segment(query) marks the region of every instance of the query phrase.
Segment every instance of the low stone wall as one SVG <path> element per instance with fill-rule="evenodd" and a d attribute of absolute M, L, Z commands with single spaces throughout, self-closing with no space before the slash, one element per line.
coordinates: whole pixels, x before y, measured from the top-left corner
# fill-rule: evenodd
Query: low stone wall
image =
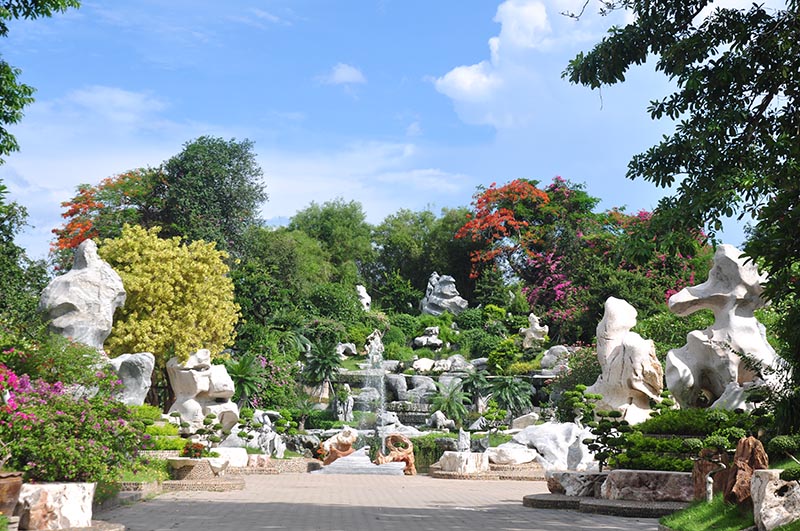
<path fill-rule="evenodd" d="M 306 473 L 320 468 L 322 464 L 319 460 L 311 458 L 301 458 L 281 459 L 272 459 L 270 465 L 280 473 Z"/>

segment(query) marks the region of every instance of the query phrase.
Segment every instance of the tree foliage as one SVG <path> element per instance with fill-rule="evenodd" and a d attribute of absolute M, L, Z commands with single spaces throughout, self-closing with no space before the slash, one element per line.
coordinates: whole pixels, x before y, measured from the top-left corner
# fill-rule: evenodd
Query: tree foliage
<path fill-rule="evenodd" d="M 234 301 L 233 286 L 225 263 L 226 253 L 215 249 L 215 244 L 199 241 L 183 244 L 178 237 L 159 239 L 160 227 L 147 230 L 139 226 L 125 225 L 119 238 L 102 240 L 98 252 L 121 276 L 128 295 L 124 307 L 117 312 L 113 329 L 104 347 L 112 356 L 145 351 L 155 354 L 158 366 L 163 367 L 168 359 L 174 355 L 183 360 L 200 348 L 208 348 L 214 355 L 233 342 L 234 327 L 238 318 L 238 307 Z"/>
<path fill-rule="evenodd" d="M 723 217 L 751 215 L 755 223 L 744 249 L 770 276 L 765 292 L 773 301 L 787 308 L 782 323 L 788 348 L 781 353 L 795 366 L 800 366 L 800 240 L 794 236 L 800 223 L 800 77 L 800 23 L 797 0 L 791 0 L 776 10 L 755 2 L 746 8 L 718 7 L 712 10 L 708 1 L 671 0 L 663 3 L 637 1 L 607 4 L 605 8 L 625 7 L 632 11 L 632 22 L 623 27 L 616 27 L 587 54 L 580 53 L 563 73 L 572 82 L 595 88 L 623 81 L 627 69 L 643 62 L 651 55 L 656 57 L 656 69 L 674 81 L 678 88 L 671 94 L 651 102 L 648 112 L 653 119 L 665 118 L 678 121 L 674 131 L 645 152 L 634 156 L 628 166 L 629 178 L 642 178 L 663 187 L 677 185 L 677 193 L 662 200 L 656 212 L 677 232 L 693 226 L 707 226 L 713 231 L 721 229 Z"/>
<path fill-rule="evenodd" d="M 0 165 L 4 161 L 2 157 L 18 150 L 19 146 L 14 136 L 9 133 L 5 126 L 19 122 L 23 116 L 22 108 L 33 102 L 34 88 L 19 81 L 21 70 L 10 65 L 0 58 Z M 78 8 L 81 3 L 77 0 L 1 0 L 0 5 L 0 37 L 7 36 L 9 29 L 8 22 L 14 19 L 34 19 L 51 16 L 57 12 L 63 12 L 70 8 Z"/>

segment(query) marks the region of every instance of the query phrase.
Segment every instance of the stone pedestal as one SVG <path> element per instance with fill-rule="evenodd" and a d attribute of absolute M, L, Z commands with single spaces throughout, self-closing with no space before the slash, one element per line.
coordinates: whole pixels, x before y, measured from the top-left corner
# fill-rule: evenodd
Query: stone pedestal
<path fill-rule="evenodd" d="M 19 517 L 19 529 L 49 530 L 54 529 L 91 527 L 92 523 L 92 504 L 96 483 L 56 483 L 30 484 L 26 483 L 22 486 L 15 514 Z"/>
<path fill-rule="evenodd" d="M 438 463 L 441 467 L 441 471 L 467 475 L 468 474 L 476 474 L 490 471 L 488 455 L 485 453 L 463 452 L 445 451 Z"/>
<path fill-rule="evenodd" d="M 177 457 L 168 459 L 173 479 L 180 480 L 194 480 L 209 479 L 223 474 L 228 466 L 229 462 L 226 458 L 199 458 Z"/>

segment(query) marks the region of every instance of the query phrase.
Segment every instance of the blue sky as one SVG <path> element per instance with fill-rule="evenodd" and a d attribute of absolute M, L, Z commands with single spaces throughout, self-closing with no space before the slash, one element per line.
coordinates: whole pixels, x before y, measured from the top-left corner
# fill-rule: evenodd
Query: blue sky
<path fill-rule="evenodd" d="M 309 204 L 339 198 L 360 201 L 373 224 L 401 208 L 438 210 L 469 204 L 477 186 L 524 177 L 548 182 L 557 175 L 586 185 L 589 193 L 602 199 L 601 207 L 626 206 L 629 212 L 653 208 L 665 191 L 645 182 L 624 178 L 628 160 L 667 133 L 671 124 L 652 122 L 645 110 L 649 101 L 669 93 L 669 83 L 648 65 L 631 71 L 625 84 L 596 91 L 567 84 L 560 76 L 570 59 L 599 40 L 611 24 L 624 22 L 624 12 L 605 18 L 589 12 L 577 22 L 559 13 L 579 10 L 583 0 L 435 0 L 372 0 L 331 2 L 319 0 L 115 0 L 111 2 L 85 1 L 81 8 L 43 20 L 13 22 L 0 50 L 5 60 L 22 70 L 22 81 L 37 88 L 36 102 L 27 108 L 22 122 L 10 128 L 22 147 L 0 166 L 0 177 L 10 189 L 10 197 L 28 208 L 32 226 L 18 240 L 35 258 L 46 255 L 52 229 L 60 224 L 61 202 L 73 196 L 75 187 L 138 167 L 157 165 L 180 151 L 184 143 L 202 135 L 253 140 L 270 199 L 262 208 L 262 218 L 278 224 Z M 741 227 L 728 227 L 726 243 L 741 244 Z"/>

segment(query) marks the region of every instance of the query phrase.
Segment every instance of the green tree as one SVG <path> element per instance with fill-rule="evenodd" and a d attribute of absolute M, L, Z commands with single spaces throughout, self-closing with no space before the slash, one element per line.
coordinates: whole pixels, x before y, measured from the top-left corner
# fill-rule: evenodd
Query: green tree
<path fill-rule="evenodd" d="M 436 216 L 429 210 L 416 212 L 406 209 L 402 209 L 388 216 L 373 230 L 373 240 L 377 248 L 376 269 L 371 275 L 373 278 L 380 279 L 393 272 L 408 280 L 415 289 L 421 290 L 426 287 L 428 277 L 432 271 L 432 257 L 428 248 L 431 235 L 437 222 Z"/>
<path fill-rule="evenodd" d="M 564 74 L 571 82 L 595 88 L 624 81 L 626 70 L 654 55 L 656 68 L 677 84 L 675 92 L 652 102 L 648 110 L 652 119 L 667 118 L 678 122 L 673 133 L 645 152 L 634 156 L 627 168 L 629 178 L 642 178 L 665 188 L 679 182 L 676 193 L 662 200 L 656 210 L 663 223 L 679 234 L 687 227 L 706 226 L 713 232 L 721 228 L 723 217 L 751 215 L 755 223 L 744 249 L 770 275 L 765 292 L 775 303 L 786 307 L 782 325 L 788 347 L 781 353 L 796 369 L 800 365 L 800 240 L 794 236 L 800 223 L 800 104 L 800 23 L 797 0 L 790 0 L 779 10 L 755 3 L 745 8 L 717 8 L 698 20 L 698 15 L 709 3 L 705 1 L 670 0 L 663 2 L 633 1 L 602 3 L 604 11 L 624 6 L 632 12 L 631 23 L 615 28 L 587 54 L 580 54 L 570 62 Z M 785 395 L 795 400 L 800 391 L 800 381 Z"/>
<path fill-rule="evenodd" d="M 234 301 L 233 286 L 225 263 L 226 253 L 215 249 L 215 244 L 197 241 L 184 245 L 178 237 L 159 239 L 159 226 L 148 230 L 138 226 L 126 225 L 119 238 L 102 240 L 99 246 L 99 253 L 121 277 L 127 292 L 126 304 L 117 312 L 113 329 L 104 347 L 113 357 L 125 353 L 148 351 L 154 354 L 159 368 L 163 368 L 170 357 L 175 356 L 185 360 L 192 353 L 201 348 L 208 348 L 215 356 L 233 342 L 235 325 L 238 318 L 238 308 Z"/>
<path fill-rule="evenodd" d="M 463 391 L 461 382 L 456 380 L 452 380 L 446 383 L 436 382 L 437 388 L 437 392 L 433 397 L 431 402 L 433 410 L 439 410 L 448 418 L 454 421 L 459 427 L 467 417 L 468 411 L 466 405 L 468 398 L 467 394 Z"/>
<path fill-rule="evenodd" d="M 14 238 L 26 223 L 27 213 L 25 208 L 14 202 L 5 202 L 7 190 L 0 180 L 0 318 L 20 326 L 34 325 L 39 322 L 37 308 L 39 295 L 47 283 L 46 269 L 43 263 L 29 260 L 23 250 L 14 243 Z"/>
<path fill-rule="evenodd" d="M 22 72 L 0 58 L 0 165 L 4 162 L 3 157 L 19 149 L 18 144 L 14 136 L 9 133 L 5 126 L 19 122 L 23 115 L 22 109 L 33 101 L 34 88 L 20 82 L 18 78 Z M 0 37 L 7 37 L 9 29 L 8 22 L 14 19 L 34 19 L 51 16 L 57 12 L 63 12 L 70 8 L 78 8 L 81 3 L 77 0 L 1 0 L 0 5 Z"/>
<path fill-rule="evenodd" d="M 291 218 L 289 229 L 302 231 L 319 241 L 333 264 L 337 269 L 339 278 L 355 284 L 359 273 L 365 265 L 372 261 L 374 253 L 371 238 L 371 226 L 366 222 L 361 203 L 354 201 L 346 202 L 340 198 L 320 204 L 314 202 Z"/>
<path fill-rule="evenodd" d="M 163 167 L 163 177 L 156 185 L 153 192 L 160 206 L 158 223 L 163 226 L 165 236 L 181 236 L 190 241 L 199 240 L 217 243 L 219 249 L 240 255 L 244 231 L 250 226 L 258 223 L 259 208 L 267 198 L 261 178 L 263 173 L 256 160 L 252 142 L 248 140 L 238 141 L 206 136 L 202 136 L 185 144 L 182 152 L 168 160 Z"/>

